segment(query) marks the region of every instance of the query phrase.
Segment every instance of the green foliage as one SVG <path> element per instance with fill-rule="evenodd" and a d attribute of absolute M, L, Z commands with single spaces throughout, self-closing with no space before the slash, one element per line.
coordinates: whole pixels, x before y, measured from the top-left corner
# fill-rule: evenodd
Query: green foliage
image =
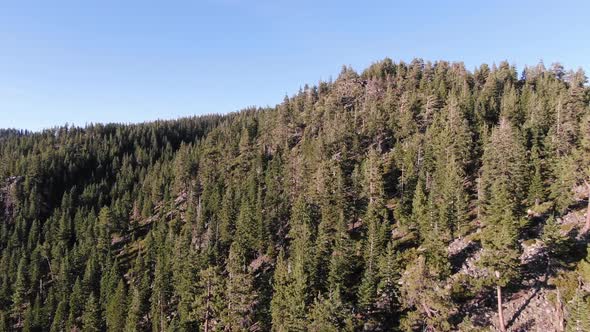
<path fill-rule="evenodd" d="M 77 278 L 72 289 L 72 292 L 69 298 L 69 310 L 68 321 L 67 326 L 69 330 L 79 325 L 77 321 L 77 318 L 81 317 L 82 313 L 84 309 L 85 300 L 80 280 L 81 279 Z"/>
<path fill-rule="evenodd" d="M 273 330 L 278 331 L 303 331 L 305 328 L 305 299 L 306 293 L 301 288 L 301 281 L 296 278 L 300 277 L 305 282 L 302 269 L 294 265 L 287 260 L 282 250 L 278 255 L 273 281 L 273 298 L 271 304 L 271 310 Z"/>
<path fill-rule="evenodd" d="M 568 306 L 568 315 L 566 321 L 566 332 L 579 332 L 586 331 L 590 330 L 590 303 L 586 297 L 581 290 L 578 290 L 571 301 Z"/>
<path fill-rule="evenodd" d="M 316 298 L 311 306 L 307 319 L 309 320 L 308 330 L 317 332 L 324 331 L 338 331 L 349 330 L 350 326 L 349 318 L 347 314 L 347 310 L 342 302 L 339 289 L 330 292 L 326 297 L 320 295 Z"/>
<path fill-rule="evenodd" d="M 51 332 L 55 332 L 64 331 L 66 326 L 67 314 L 67 305 L 66 301 L 61 300 L 58 305 L 57 309 L 53 317 L 53 322 L 50 330 Z"/>
<path fill-rule="evenodd" d="M 130 299 L 130 303 L 128 309 L 128 313 L 125 321 L 125 325 L 124 330 L 127 332 L 134 332 L 139 330 L 139 324 L 142 317 L 141 302 L 141 294 L 139 289 L 134 288 Z"/>
<path fill-rule="evenodd" d="M 554 216 L 551 216 L 546 220 L 541 239 L 544 243 L 546 247 L 547 253 L 550 260 L 558 259 L 569 251 L 569 245 L 567 236 L 562 234 L 560 225 L 557 222 Z"/>
<path fill-rule="evenodd" d="M 520 247 L 517 242 L 520 225 L 518 218 L 523 197 L 520 185 L 523 183 L 523 151 L 517 140 L 514 130 L 509 123 L 503 121 L 498 129 L 493 132 L 491 140 L 487 146 L 484 155 L 484 183 L 488 183 L 484 218 L 486 225 L 485 231 L 482 235 L 482 243 L 484 250 L 480 264 L 487 269 L 489 278 L 498 286 L 504 287 L 519 276 L 519 257 Z M 503 150 L 507 148 L 510 152 Z"/>
<path fill-rule="evenodd" d="M 126 287 L 123 280 L 119 280 L 116 288 L 112 294 L 109 297 L 106 308 L 106 326 L 109 331 L 123 331 L 125 326 L 125 322 L 127 307 L 127 300 Z"/>
<path fill-rule="evenodd" d="M 198 290 L 193 303 L 193 310 L 191 314 L 192 318 L 199 322 L 201 330 L 215 330 L 220 323 L 224 306 L 223 291 L 223 281 L 215 267 L 209 267 L 199 272 L 199 280 L 197 286 Z M 165 327 L 164 322 L 162 324 L 163 328 Z"/>
<path fill-rule="evenodd" d="M 82 317 L 82 331 L 87 332 L 100 331 L 102 330 L 101 325 L 102 327 L 100 311 L 98 304 L 94 295 L 91 293 L 86 304 L 84 310 Z"/>
<path fill-rule="evenodd" d="M 26 259 L 24 255 L 20 260 L 17 271 L 17 276 L 12 297 L 13 307 L 17 316 L 20 322 L 22 316 L 23 310 L 22 308 L 26 301 L 26 295 L 28 287 L 27 285 L 26 266 Z"/>
<path fill-rule="evenodd" d="M 245 255 L 235 242 L 231 247 L 226 268 L 228 272 L 224 297 L 226 301 L 221 319 L 221 323 L 226 330 L 237 331 L 249 331 L 255 324 L 255 320 L 254 315 L 256 303 L 256 295 L 252 277 L 245 268 Z"/>
<path fill-rule="evenodd" d="M 545 201 L 546 197 L 545 179 L 546 175 L 545 174 L 544 165 L 541 154 L 541 149 L 537 140 L 535 136 L 533 143 L 530 153 L 530 163 L 532 166 L 528 191 L 528 200 L 530 205 L 534 205 L 536 209 L 539 204 Z"/>
<path fill-rule="evenodd" d="M 402 322 L 402 326 L 405 330 L 412 331 L 417 328 L 429 330 L 446 331 L 451 329 L 449 318 L 454 309 L 449 292 L 442 284 L 438 274 L 427 267 L 425 256 L 420 256 L 409 265 L 401 279 L 402 281 L 401 292 L 404 300 L 403 305 L 409 312 Z"/>
<path fill-rule="evenodd" d="M 553 167 L 553 171 L 555 179 L 550 188 L 551 191 L 550 196 L 553 200 L 557 211 L 561 212 L 565 212 L 570 205 L 574 202 L 573 188 L 576 183 L 575 174 L 575 161 L 572 156 L 565 156 L 556 161 Z"/>

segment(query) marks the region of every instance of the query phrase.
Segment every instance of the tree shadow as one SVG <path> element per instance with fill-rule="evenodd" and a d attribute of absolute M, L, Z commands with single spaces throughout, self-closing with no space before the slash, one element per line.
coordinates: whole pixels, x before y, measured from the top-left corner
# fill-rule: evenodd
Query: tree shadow
<path fill-rule="evenodd" d="M 552 253 L 548 252 L 546 247 L 538 251 L 526 261 L 521 268 L 523 272 L 519 284 L 521 286 L 512 290 L 512 294 L 518 291 L 534 288 L 534 290 L 514 313 L 511 319 L 507 322 L 506 327 L 508 328 L 512 327 L 539 292 L 544 289 L 555 289 L 547 283 L 551 278 L 555 277 L 559 271 L 580 261 L 587 255 L 587 240 L 578 238 L 578 229 L 574 228 L 567 233 L 566 240 L 561 244 L 564 248 L 560 254 Z M 524 325 L 520 326 L 516 331 L 527 331 L 526 324 L 535 323 L 535 320 L 529 319 Z M 522 286 L 528 282 L 533 282 L 528 286 Z"/>
<path fill-rule="evenodd" d="M 532 330 L 536 322 L 534 318 L 530 318 L 532 319 L 529 319 L 521 325 L 517 327 L 514 331 L 515 332 L 526 332 Z"/>
<path fill-rule="evenodd" d="M 542 322 L 542 317 L 527 317 L 527 310 L 541 293 L 554 290 L 555 286 L 549 285 L 549 280 L 557 275 L 560 271 L 572 269 L 581 260 L 587 256 L 589 234 L 580 234 L 580 227 L 573 227 L 565 232 L 564 239 L 558 252 L 551 251 L 543 245 L 531 249 L 520 265 L 521 277 L 514 281 L 504 290 L 507 297 L 514 296 L 521 292 L 526 299 L 522 302 L 523 298 L 506 301 L 505 303 L 518 301 L 519 305 L 511 308 L 510 316 L 506 326 L 514 331 L 527 331 L 533 329 L 538 324 Z M 491 326 L 495 316 L 490 312 L 494 307 L 497 311 L 494 289 L 488 285 L 482 288 L 474 287 L 475 294 L 461 305 L 457 313 L 453 318 L 453 322 L 460 322 L 468 315 L 474 325 L 482 327 Z M 523 244 L 530 239 L 537 239 L 541 238 L 548 215 L 533 217 L 523 227 L 519 237 Z M 478 242 L 472 242 L 450 257 L 453 273 L 458 273 L 461 269 L 463 264 L 482 247 Z M 530 245 L 539 246 L 538 242 Z M 583 201 L 580 206 L 585 206 Z"/>
<path fill-rule="evenodd" d="M 513 325 L 530 303 L 535 296 L 539 293 L 542 288 L 545 286 L 541 284 L 537 284 L 535 288 L 534 292 L 530 294 L 528 298 L 525 301 L 516 311 L 513 315 L 511 319 L 507 322 L 506 327 L 509 328 Z M 532 320 L 530 320 L 526 322 L 528 323 Z M 519 329 L 519 331 L 521 330 L 523 329 Z M 525 331 L 527 330 L 522 330 Z"/>
<path fill-rule="evenodd" d="M 492 324 L 491 316 L 487 314 L 489 309 L 493 307 L 495 303 L 493 296 L 494 292 L 491 288 L 489 289 L 485 289 L 477 295 L 475 299 L 466 305 L 462 307 L 458 314 L 454 318 L 453 316 L 454 321 L 458 323 L 468 316 L 470 317 L 472 322 L 475 326 L 482 327 L 491 326 Z"/>
<path fill-rule="evenodd" d="M 481 243 L 475 241 L 471 241 L 470 243 L 458 252 L 449 258 L 451 265 L 451 270 L 453 274 L 454 274 L 460 271 L 463 265 L 467 259 L 471 257 L 481 249 Z"/>

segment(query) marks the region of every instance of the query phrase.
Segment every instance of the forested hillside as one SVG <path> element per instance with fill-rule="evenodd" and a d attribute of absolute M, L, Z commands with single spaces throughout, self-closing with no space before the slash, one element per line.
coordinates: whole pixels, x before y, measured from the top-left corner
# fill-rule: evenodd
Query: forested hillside
<path fill-rule="evenodd" d="M 508 62 L 469 71 L 460 63 L 415 61 L 397 64 L 386 58 L 358 74 L 346 66 L 335 80 L 305 87 L 273 108 L 253 108 L 222 116 L 207 116 L 132 125 L 90 125 L 84 128 L 66 126 L 38 132 L 0 130 L 0 331 L 432 331 L 521 330 L 590 331 L 590 253 L 586 254 L 590 221 L 590 93 L 584 72 L 565 70 L 561 65 L 525 67 L 520 75 Z"/>

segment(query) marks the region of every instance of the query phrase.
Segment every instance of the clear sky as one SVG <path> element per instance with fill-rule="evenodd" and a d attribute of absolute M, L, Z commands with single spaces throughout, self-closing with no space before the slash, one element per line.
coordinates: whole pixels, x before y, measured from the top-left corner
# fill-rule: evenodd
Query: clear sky
<path fill-rule="evenodd" d="M 260 106 L 275 105 L 307 83 L 313 84 L 336 76 L 343 64 L 361 70 L 373 62 L 388 56 L 396 61 L 414 59 L 463 61 L 470 70 L 483 62 L 492 63 L 507 60 L 516 65 L 520 73 L 525 64 L 534 65 L 541 59 L 548 65 L 558 60 L 568 68 L 582 67 L 590 74 L 590 1 L 495 1 L 391 1 L 281 1 L 209 0 L 179 1 L 121 0 L 79 1 L 0 1 L 0 126 L 37 130 L 67 123 L 81 125 L 92 122 L 137 122 L 208 113 L 226 113 L 254 105 Z"/>

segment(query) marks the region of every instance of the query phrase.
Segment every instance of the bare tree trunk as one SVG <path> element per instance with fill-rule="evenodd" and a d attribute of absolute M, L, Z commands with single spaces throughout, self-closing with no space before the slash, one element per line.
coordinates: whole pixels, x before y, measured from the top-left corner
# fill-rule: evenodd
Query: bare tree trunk
<path fill-rule="evenodd" d="M 165 328 L 164 321 L 164 316 L 162 300 L 162 295 L 160 295 L 158 302 L 159 309 L 160 313 L 159 322 L 160 320 L 160 331 L 164 331 L 164 326 Z"/>
<path fill-rule="evenodd" d="M 50 276 L 52 281 L 54 280 L 54 276 L 50 260 L 47 256 L 46 258 L 46 262 L 47 261 L 50 274 Z"/>
<path fill-rule="evenodd" d="M 501 288 L 498 284 L 497 289 L 497 301 L 498 309 L 499 325 L 500 331 L 505 332 L 506 332 L 506 330 L 504 320 L 502 302 L 502 293 Z"/>
<path fill-rule="evenodd" d="M 556 331 L 559 332 L 563 332 L 564 330 L 564 325 L 563 319 L 564 321 L 563 312 L 563 308 L 560 290 L 559 291 L 559 287 L 556 287 L 556 299 L 557 303 L 556 312 Z"/>
<path fill-rule="evenodd" d="M 589 182 L 585 180 L 584 182 L 587 188 L 588 192 L 588 200 L 586 216 L 586 220 L 584 228 L 583 233 L 586 233 L 589 229 L 590 231 L 590 184 Z"/>
<path fill-rule="evenodd" d="M 211 287 L 210 280 L 208 280 L 207 285 L 207 291 L 206 310 L 206 315 L 204 325 L 204 332 L 209 332 L 209 325 L 210 311 L 209 304 L 211 293 Z"/>
<path fill-rule="evenodd" d="M 478 178 L 476 179 L 477 197 L 477 204 L 476 208 L 477 214 L 477 220 L 481 220 L 481 207 L 483 199 L 483 190 L 481 182 L 481 174 L 478 174 Z"/>
<path fill-rule="evenodd" d="M 426 313 L 427 317 L 432 318 L 433 316 L 433 315 L 432 311 L 424 301 L 422 301 L 421 304 L 425 313 Z"/>

